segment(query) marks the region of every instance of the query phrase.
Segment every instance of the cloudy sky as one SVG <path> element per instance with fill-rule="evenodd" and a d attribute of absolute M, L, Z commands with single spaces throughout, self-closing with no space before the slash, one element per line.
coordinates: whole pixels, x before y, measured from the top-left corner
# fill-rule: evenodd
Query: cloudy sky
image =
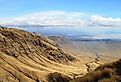
<path fill-rule="evenodd" d="M 69 25 L 81 27 L 90 27 L 109 28 L 121 28 L 121 1 L 119 0 L 0 0 L 0 24 L 19 24 L 41 25 Z"/>
<path fill-rule="evenodd" d="M 120 38 L 121 38 L 121 0 L 0 0 L 0 25 L 62 25 L 66 25 L 66 30 L 68 30 L 68 29 L 67 25 L 74 29 L 72 29 L 72 31 L 75 30 L 79 31 L 79 33 L 83 31 L 84 32 L 93 34 L 98 37 Z M 49 30 L 52 30 L 58 27 L 57 26 L 54 28 Z M 33 28 L 32 30 L 33 32 L 33 29 L 37 29 L 38 31 L 38 28 Z M 59 29 L 60 30 L 63 28 Z"/>

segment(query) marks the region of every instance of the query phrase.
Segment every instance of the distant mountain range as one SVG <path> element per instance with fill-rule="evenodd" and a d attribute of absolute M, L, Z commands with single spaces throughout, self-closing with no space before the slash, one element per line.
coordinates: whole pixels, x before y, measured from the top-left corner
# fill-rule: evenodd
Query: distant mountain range
<path fill-rule="evenodd" d="M 121 32 L 118 30 L 113 30 L 115 31 L 111 30 L 102 32 L 102 31 L 100 32 L 99 30 L 99 33 L 96 33 L 88 31 L 82 28 L 76 27 L 69 25 L 30 25 L 24 24 L 26 25 L 3 25 L 3 26 L 11 28 L 18 28 L 26 30 L 32 32 L 39 33 L 46 36 L 61 36 L 67 38 L 71 40 L 80 41 L 104 41 L 108 42 L 112 41 L 116 42 L 119 41 L 117 42 L 121 41 Z"/>
<path fill-rule="evenodd" d="M 21 25 L 22 24 L 18 25 L 19 24 L 15 25 L 7 24 L 9 25 L 2 25 L 0 26 L 11 27 L 61 27 L 65 26 L 63 27 L 68 26 L 72 26 L 70 25 L 29 25 L 27 24 L 23 25 L 25 24 Z"/>

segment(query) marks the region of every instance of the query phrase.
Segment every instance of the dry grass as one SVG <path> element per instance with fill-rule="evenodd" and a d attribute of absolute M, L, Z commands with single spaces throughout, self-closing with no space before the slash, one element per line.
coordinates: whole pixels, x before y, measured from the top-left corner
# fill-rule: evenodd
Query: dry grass
<path fill-rule="evenodd" d="M 69 54 L 65 52 L 60 48 L 52 41 L 45 37 L 35 34 L 31 33 L 21 30 L 9 28 L 0 28 L 0 70 L 0 82 L 33 82 L 44 81 L 46 82 L 48 74 L 56 72 L 61 73 L 68 76 L 73 78 L 74 77 L 70 74 L 77 74 L 85 72 L 84 70 L 85 68 L 84 66 L 80 66 L 76 65 L 73 63 L 71 62 L 76 60 L 76 58 Z M 6 79 L 7 78 L 9 79 Z"/>
<path fill-rule="evenodd" d="M 50 40 L 47 38 L 31 33 L 21 30 L 14 29 L 10 29 L 0 28 L 0 73 L 0 82 L 48 82 L 46 81 L 53 82 L 68 82 L 72 79 L 75 78 L 74 75 L 79 75 L 83 73 L 87 72 L 86 66 L 80 62 L 85 60 L 83 58 L 79 61 L 76 61 L 76 58 L 69 54 L 65 52 Z M 94 82 L 101 81 L 99 82 L 108 81 L 121 81 L 119 76 L 121 75 L 121 60 L 118 61 L 110 64 L 106 64 L 97 68 L 97 69 L 90 73 L 89 73 L 82 77 L 78 78 L 77 78 L 71 82 Z M 87 57 L 87 61 L 84 62 L 89 62 L 89 61 Z"/>
<path fill-rule="evenodd" d="M 112 63 L 106 64 L 105 64 L 101 66 L 100 66 L 92 72 L 85 75 L 85 76 L 77 78 L 74 80 L 70 82 L 121 82 L 121 60 L 118 61 Z"/>

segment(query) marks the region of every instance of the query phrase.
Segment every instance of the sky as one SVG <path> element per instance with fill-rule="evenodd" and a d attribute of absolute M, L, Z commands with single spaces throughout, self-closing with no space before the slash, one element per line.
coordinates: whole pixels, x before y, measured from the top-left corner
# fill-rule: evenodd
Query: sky
<path fill-rule="evenodd" d="M 112 28 L 121 28 L 121 0 L 0 0 L 0 24 L 20 24 L 45 25 L 69 25 L 81 27 L 87 27 Z"/>
<path fill-rule="evenodd" d="M 0 0 L 0 17 L 9 17 L 20 16 L 26 14 L 37 12 L 52 11 L 57 11 L 74 12 L 82 12 L 86 13 L 97 14 L 105 16 L 120 17 L 121 17 L 121 0 Z"/>

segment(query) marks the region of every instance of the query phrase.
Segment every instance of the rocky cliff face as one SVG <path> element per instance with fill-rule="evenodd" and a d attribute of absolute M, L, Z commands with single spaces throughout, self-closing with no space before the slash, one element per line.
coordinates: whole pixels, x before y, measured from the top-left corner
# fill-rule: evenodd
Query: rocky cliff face
<path fill-rule="evenodd" d="M 65 52 L 60 48 L 51 40 L 46 37 L 44 37 L 40 35 L 34 33 L 30 33 L 23 30 L 20 30 L 12 28 L 2 28 L 1 26 L 0 31 L 0 82 L 44 82 L 44 81 L 46 82 L 47 76 L 49 73 L 56 72 L 62 72 L 66 74 L 70 72 L 68 71 L 64 71 L 68 68 L 69 69 L 73 69 L 72 67 L 66 66 L 69 62 L 77 61 L 76 60 L 76 58 L 75 58 L 71 55 Z"/>

